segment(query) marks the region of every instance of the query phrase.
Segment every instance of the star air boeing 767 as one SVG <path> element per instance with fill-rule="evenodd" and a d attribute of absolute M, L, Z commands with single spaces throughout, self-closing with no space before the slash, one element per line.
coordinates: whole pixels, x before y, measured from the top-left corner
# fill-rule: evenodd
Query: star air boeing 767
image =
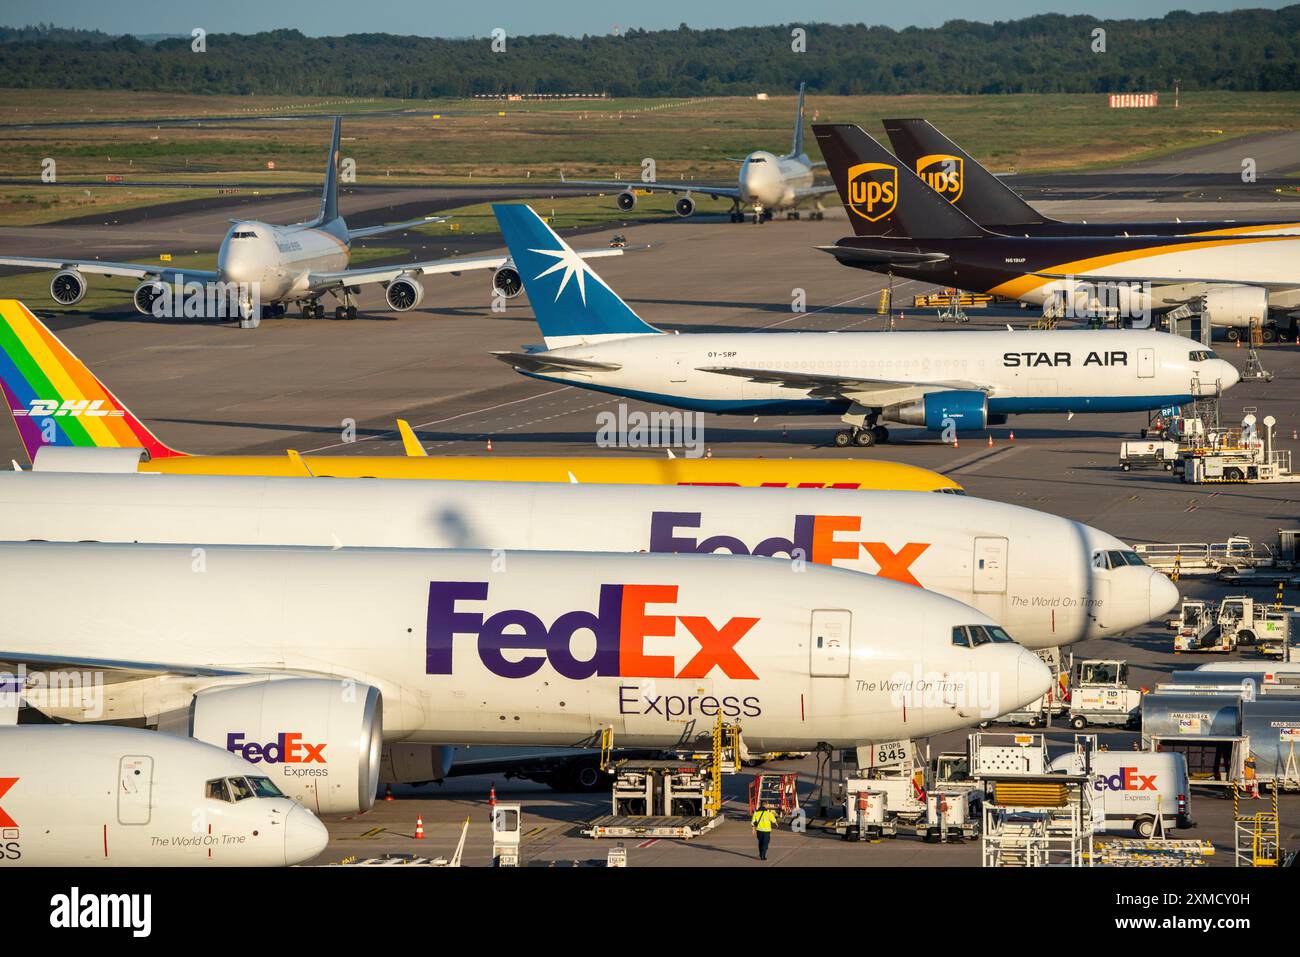
<path fill-rule="evenodd" d="M 1013 332 L 775 333 L 722 333 L 667 335 L 644 321 L 526 205 L 495 205 L 494 210 L 543 333 L 545 348 L 495 354 L 523 375 L 690 410 L 747 415 L 839 415 L 849 428 L 836 434 L 836 444 L 867 446 L 889 439 L 883 420 L 935 430 L 980 430 L 1013 414 L 1146 411 L 1218 394 L 1240 380 L 1236 368 L 1193 340 L 1160 332 L 1131 330 Z"/>
<path fill-rule="evenodd" d="M 811 161 L 804 149 L 804 84 L 800 83 L 793 139 L 790 151 L 780 156 L 765 150 L 753 150 L 741 161 L 737 186 L 712 186 L 682 182 L 676 183 L 566 180 L 561 173 L 561 181 L 570 184 L 595 186 L 619 189 L 616 202 L 621 210 L 629 211 L 635 208 L 638 190 L 683 194 L 674 205 L 677 216 L 688 217 L 694 213 L 696 205 L 691 193 L 732 201 L 731 223 L 744 222 L 744 207 L 754 209 L 753 221 L 757 224 L 769 221 L 775 212 L 785 211 L 789 219 L 799 219 L 798 206 L 805 201 L 836 192 L 833 184 L 818 185 L 814 183 L 815 170 L 826 164 Z M 822 208 L 819 203 L 810 218 L 823 219 Z"/>
<path fill-rule="evenodd" d="M 178 300 L 191 295 L 184 287 L 192 283 L 205 292 L 219 290 L 228 311 L 221 318 L 247 317 L 260 310 L 258 318 L 284 315 L 291 304 L 300 305 L 303 318 L 322 319 L 326 310 L 319 300 L 327 294 L 336 298 L 335 319 L 356 319 L 354 297 L 361 285 L 381 283 L 389 309 L 400 312 L 417 308 L 425 294 L 420 277 L 484 269 L 492 271 L 492 287 L 507 299 L 521 292 L 517 274 L 507 257 L 495 256 L 349 268 L 353 240 L 445 221 L 431 216 L 404 222 L 350 229 L 338 208 L 338 173 L 341 118 L 335 117 L 327 158 L 320 212 L 312 221 L 290 225 L 274 225 L 254 220 L 233 221 L 218 251 L 216 271 L 67 258 L 0 257 L 0 265 L 57 270 L 50 284 L 51 297 L 64 308 L 79 304 L 88 289 L 88 275 L 125 277 L 140 280 L 132 298 L 137 311 L 146 315 L 180 315 Z M 621 256 L 622 248 L 583 251 L 583 257 Z M 173 303 L 165 313 L 155 306 L 159 299 Z"/>
<path fill-rule="evenodd" d="M 1097 230 L 1054 224 L 1051 233 L 981 225 L 911 171 L 910 164 L 895 157 L 859 127 L 850 124 L 814 125 L 814 130 L 855 234 L 823 249 L 846 266 L 1010 298 L 1079 315 L 1092 311 L 1099 300 L 1122 316 L 1149 320 L 1151 313 L 1179 309 L 1208 318 L 1211 325 L 1240 330 L 1257 323 L 1270 339 L 1279 317 L 1300 315 L 1300 236 L 1286 234 L 1287 223 L 1259 225 L 1247 231 L 1230 228 L 1187 235 L 1170 235 L 1171 223 L 1154 223 L 1152 232 L 1115 234 L 1125 223 Z M 931 170 L 926 178 L 937 186 L 952 185 Z M 930 169 L 928 162 L 916 161 L 924 172 Z"/>

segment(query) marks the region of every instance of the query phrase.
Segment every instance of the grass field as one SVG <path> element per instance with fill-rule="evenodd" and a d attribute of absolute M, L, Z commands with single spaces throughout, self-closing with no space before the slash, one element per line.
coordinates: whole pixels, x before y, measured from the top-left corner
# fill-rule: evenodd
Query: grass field
<path fill-rule="evenodd" d="M 357 183 L 557 180 L 560 170 L 573 177 L 636 177 L 643 157 L 655 158 L 659 181 L 734 183 L 735 157 L 757 147 L 782 152 L 789 147 L 793 118 L 794 96 L 655 101 L 637 100 L 505 104 L 481 101 L 347 101 L 12 90 L 0 92 L 0 121 L 12 123 L 112 117 L 253 116 L 314 112 L 320 117 L 219 121 L 201 126 L 85 126 L 7 129 L 0 177 L 29 180 L 37 190 L 44 158 L 56 160 L 59 180 L 103 181 L 104 176 L 120 176 L 128 183 L 190 183 L 213 187 L 237 181 L 261 189 L 320 177 L 329 112 L 345 112 L 342 153 L 355 161 Z M 995 171 L 1060 171 L 1096 168 L 1153 157 L 1250 133 L 1300 128 L 1300 93 L 1184 93 L 1180 109 L 1110 110 L 1103 95 L 808 97 L 808 120 L 853 121 L 881 136 L 881 117 L 926 116 Z M 48 220 L 32 206 L 63 216 L 64 200 L 46 207 L 25 200 L 0 207 L 0 222 L 19 225 Z M 135 205 L 165 200 L 156 187 L 125 202 Z"/>

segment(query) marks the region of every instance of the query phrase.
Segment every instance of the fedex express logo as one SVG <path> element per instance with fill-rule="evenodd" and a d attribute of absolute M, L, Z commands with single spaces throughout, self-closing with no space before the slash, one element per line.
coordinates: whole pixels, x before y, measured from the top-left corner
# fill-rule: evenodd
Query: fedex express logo
<path fill-rule="evenodd" d="M 878 564 L 877 576 L 920 587 L 921 583 L 910 570 L 915 561 L 930 547 L 929 543 L 909 542 L 897 551 L 884 542 L 866 541 L 841 536 L 861 531 L 862 517 L 854 515 L 796 515 L 791 537 L 769 537 L 750 547 L 738 537 L 727 535 L 714 535 L 698 541 L 695 536 L 678 535 L 678 529 L 699 528 L 703 519 L 701 512 L 654 512 L 651 517 L 649 550 L 653 552 L 690 553 L 707 553 L 726 551 L 735 554 L 771 557 L 781 554 L 823 565 L 833 565 L 836 560 L 857 560 L 863 551 Z"/>
<path fill-rule="evenodd" d="M 68 399 L 61 402 L 56 400 L 32 399 L 29 403 L 29 409 L 13 409 L 14 416 L 46 417 L 52 416 L 89 417 L 123 416 L 124 412 L 119 409 L 104 408 L 104 400 L 78 400 Z"/>
<path fill-rule="evenodd" d="M 1158 790 L 1156 783 L 1157 774 L 1146 775 L 1139 773 L 1137 768 L 1130 767 L 1120 767 L 1117 774 L 1111 775 L 1098 775 L 1094 783 L 1094 789 L 1099 792 L 1104 790 L 1117 791 L 1154 791 Z"/>
<path fill-rule="evenodd" d="M 565 612 L 548 624 L 527 609 L 504 609 L 485 618 L 482 612 L 465 609 L 461 603 L 486 601 L 489 593 L 489 582 L 430 582 L 426 634 L 426 674 L 450 675 L 453 671 L 453 642 L 457 635 L 474 636 L 480 660 L 488 670 L 503 678 L 529 678 L 548 662 L 562 677 L 578 680 L 594 677 L 703 678 L 716 668 L 731 679 L 758 679 L 736 648 L 760 618 L 736 616 L 717 626 L 706 617 L 652 612 L 649 606 L 673 606 L 678 599 L 677 585 L 601 584 L 597 611 L 577 610 Z M 675 654 L 647 654 L 646 639 L 676 637 L 679 623 L 698 646 L 679 670 Z M 595 653 L 589 658 L 577 658 L 572 649 L 574 635 L 583 630 L 595 636 Z"/>
<path fill-rule="evenodd" d="M 294 764 L 327 763 L 323 753 L 326 743 L 314 744 L 302 740 L 303 734 L 281 732 L 273 741 L 266 743 L 245 740 L 245 732 L 232 732 L 227 735 L 227 751 L 238 754 L 251 763 Z"/>

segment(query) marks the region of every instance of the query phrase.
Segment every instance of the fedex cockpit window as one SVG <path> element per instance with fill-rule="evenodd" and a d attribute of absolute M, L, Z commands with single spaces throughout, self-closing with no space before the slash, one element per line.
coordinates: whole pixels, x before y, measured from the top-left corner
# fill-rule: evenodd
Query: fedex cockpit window
<path fill-rule="evenodd" d="M 992 643 L 1009 643 L 1014 641 L 1005 630 L 997 626 L 973 625 L 969 626 L 955 626 L 952 630 L 952 644 L 959 647 L 969 647 L 973 648 Z"/>

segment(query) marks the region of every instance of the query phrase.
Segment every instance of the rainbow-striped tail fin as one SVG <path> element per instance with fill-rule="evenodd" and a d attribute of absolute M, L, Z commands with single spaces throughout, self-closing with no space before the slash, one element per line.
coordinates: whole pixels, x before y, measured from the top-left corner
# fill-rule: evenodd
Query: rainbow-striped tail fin
<path fill-rule="evenodd" d="M 145 449 L 152 459 L 185 455 L 163 444 L 21 301 L 0 298 L 0 385 L 30 460 L 43 445 Z"/>

